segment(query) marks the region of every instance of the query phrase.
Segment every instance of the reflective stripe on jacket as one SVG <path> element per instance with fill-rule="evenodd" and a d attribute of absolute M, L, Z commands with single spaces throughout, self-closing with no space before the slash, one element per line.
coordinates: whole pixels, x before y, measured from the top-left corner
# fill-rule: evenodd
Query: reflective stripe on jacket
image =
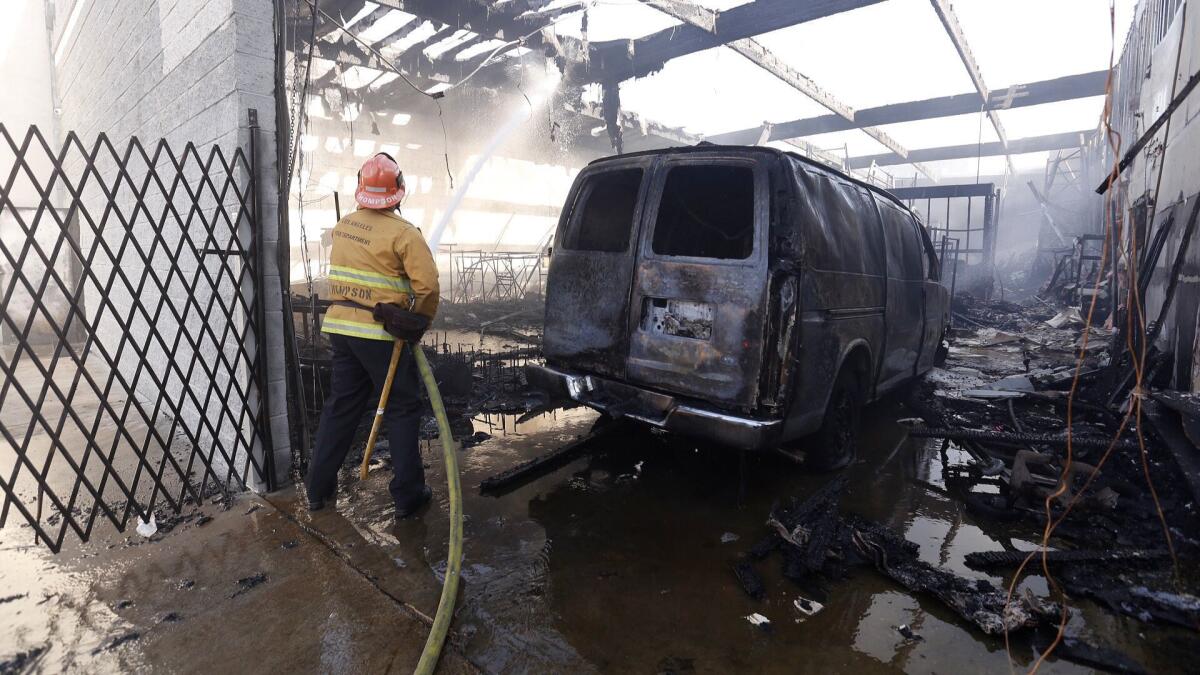
<path fill-rule="evenodd" d="M 415 311 L 431 318 L 435 315 L 439 298 L 438 276 L 434 259 L 419 230 L 393 212 L 360 208 L 342 218 L 331 233 L 333 242 L 329 268 L 330 300 L 354 303 L 359 308 L 337 303 L 329 307 L 322 324 L 322 332 L 379 340 L 393 339 L 371 315 L 376 302 L 389 302 L 407 306 L 413 300 Z"/>

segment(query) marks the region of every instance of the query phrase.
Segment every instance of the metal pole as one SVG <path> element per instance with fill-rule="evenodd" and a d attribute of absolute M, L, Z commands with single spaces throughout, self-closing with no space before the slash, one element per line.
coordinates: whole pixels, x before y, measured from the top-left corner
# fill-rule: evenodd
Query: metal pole
<path fill-rule="evenodd" d="M 968 261 L 970 254 L 970 241 L 972 222 L 972 197 L 968 197 L 966 227 L 966 243 L 964 248 L 968 251 Z"/>
<path fill-rule="evenodd" d="M 947 234 L 943 234 L 941 241 L 941 248 L 939 260 L 941 279 L 944 280 L 946 255 L 948 242 L 948 238 Z"/>
<path fill-rule="evenodd" d="M 948 231 L 949 231 L 951 219 L 951 200 L 948 196 L 945 200 L 946 202 L 946 206 L 945 225 Z M 968 234 L 968 244 L 969 242 L 969 232 Z"/>
<path fill-rule="evenodd" d="M 955 245 L 954 254 L 954 263 L 952 275 L 952 281 L 950 291 L 951 307 L 952 305 L 955 292 L 956 284 L 958 262 L 959 258 L 960 242 L 957 238 L 954 238 Z M 953 327 L 953 312 L 951 312 L 951 324 Z"/>
<path fill-rule="evenodd" d="M 318 349 L 320 337 L 319 306 L 318 308 L 319 296 L 316 292 L 310 293 L 310 317 L 312 338 L 310 342 L 310 351 L 312 359 L 310 366 L 312 373 L 312 396 L 314 412 L 318 410 L 317 405 L 317 394 L 319 386 L 318 371 L 319 350 Z"/>
<path fill-rule="evenodd" d="M 250 252 L 249 259 L 253 261 L 254 304 L 257 324 L 255 328 L 256 345 L 253 366 L 260 407 L 258 419 L 264 452 L 263 464 L 265 476 L 263 476 L 268 492 L 277 488 L 274 466 L 274 445 L 272 439 L 270 420 L 271 409 L 265 369 L 266 361 L 263 357 L 266 341 L 266 321 L 264 279 L 263 275 L 265 264 L 262 247 L 259 241 L 259 231 L 262 226 L 258 176 L 259 172 L 258 143 L 259 128 L 257 110 L 252 108 L 248 112 L 250 156 L 250 190 L 253 218 L 250 229 Z"/>
<path fill-rule="evenodd" d="M 284 319 L 282 325 L 286 360 L 290 365 L 286 380 L 287 384 L 288 420 L 293 439 L 299 447 L 299 455 L 293 452 L 294 469 L 302 469 L 307 460 L 311 445 L 308 427 L 307 408 L 303 399 L 303 383 L 300 371 L 299 348 L 296 338 L 290 283 L 291 248 L 288 213 L 292 163 L 289 155 L 293 133 L 286 96 L 276 95 L 275 147 L 276 151 L 278 234 L 276 265 L 279 272 Z M 285 67 L 286 59 L 286 42 L 284 32 L 287 25 L 285 6 L 281 0 L 275 0 L 274 6 L 275 68 L 275 91 L 282 94 L 286 89 Z M 316 21 L 315 12 L 312 21 Z"/>

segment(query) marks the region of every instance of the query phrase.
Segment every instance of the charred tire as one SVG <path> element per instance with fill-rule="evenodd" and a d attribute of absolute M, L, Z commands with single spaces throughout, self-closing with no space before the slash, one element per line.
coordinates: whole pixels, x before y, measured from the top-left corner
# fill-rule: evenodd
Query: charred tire
<path fill-rule="evenodd" d="M 810 438 L 805 456 L 805 464 L 808 468 L 819 471 L 834 471 L 846 467 L 855 459 L 864 397 L 863 387 L 857 374 L 850 367 L 844 366 L 839 374 L 833 386 L 820 429 Z"/>

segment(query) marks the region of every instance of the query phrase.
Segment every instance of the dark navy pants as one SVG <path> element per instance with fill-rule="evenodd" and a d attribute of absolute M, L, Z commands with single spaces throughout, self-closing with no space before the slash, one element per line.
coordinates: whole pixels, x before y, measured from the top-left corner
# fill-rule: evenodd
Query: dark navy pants
<path fill-rule="evenodd" d="M 331 391 L 325 399 L 317 433 L 314 454 L 309 466 L 306 484 L 309 497 L 323 499 L 333 495 L 337 487 L 337 474 L 345 460 L 365 409 L 374 414 L 385 380 L 394 342 L 330 334 L 333 352 Z M 394 474 L 389 489 L 398 509 L 404 509 L 420 498 L 425 481 L 418 440 L 421 409 L 418 373 L 410 344 L 403 348 L 385 411 L 382 430 L 387 432 Z"/>

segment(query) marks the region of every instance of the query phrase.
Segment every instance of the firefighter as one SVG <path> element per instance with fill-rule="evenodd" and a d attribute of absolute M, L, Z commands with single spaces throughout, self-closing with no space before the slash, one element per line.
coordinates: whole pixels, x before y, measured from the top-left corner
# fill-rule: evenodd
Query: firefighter
<path fill-rule="evenodd" d="M 367 405 L 378 400 L 387 375 L 394 339 L 372 315 L 377 303 L 395 303 L 432 320 L 439 302 L 439 283 L 435 261 L 420 231 L 400 216 L 398 207 L 405 195 L 405 181 L 396 161 L 384 152 L 366 160 L 359 173 L 355 198 L 360 208 L 342 218 L 333 229 L 329 271 L 331 305 L 321 326 L 332 344 L 332 388 L 325 400 L 306 481 L 308 508 L 315 511 L 334 501 L 338 475 Z M 416 514 L 431 498 L 430 488 L 426 485 L 418 441 L 421 407 L 417 370 L 410 346 L 404 346 L 384 413 L 394 475 L 389 487 L 399 519 Z"/>

